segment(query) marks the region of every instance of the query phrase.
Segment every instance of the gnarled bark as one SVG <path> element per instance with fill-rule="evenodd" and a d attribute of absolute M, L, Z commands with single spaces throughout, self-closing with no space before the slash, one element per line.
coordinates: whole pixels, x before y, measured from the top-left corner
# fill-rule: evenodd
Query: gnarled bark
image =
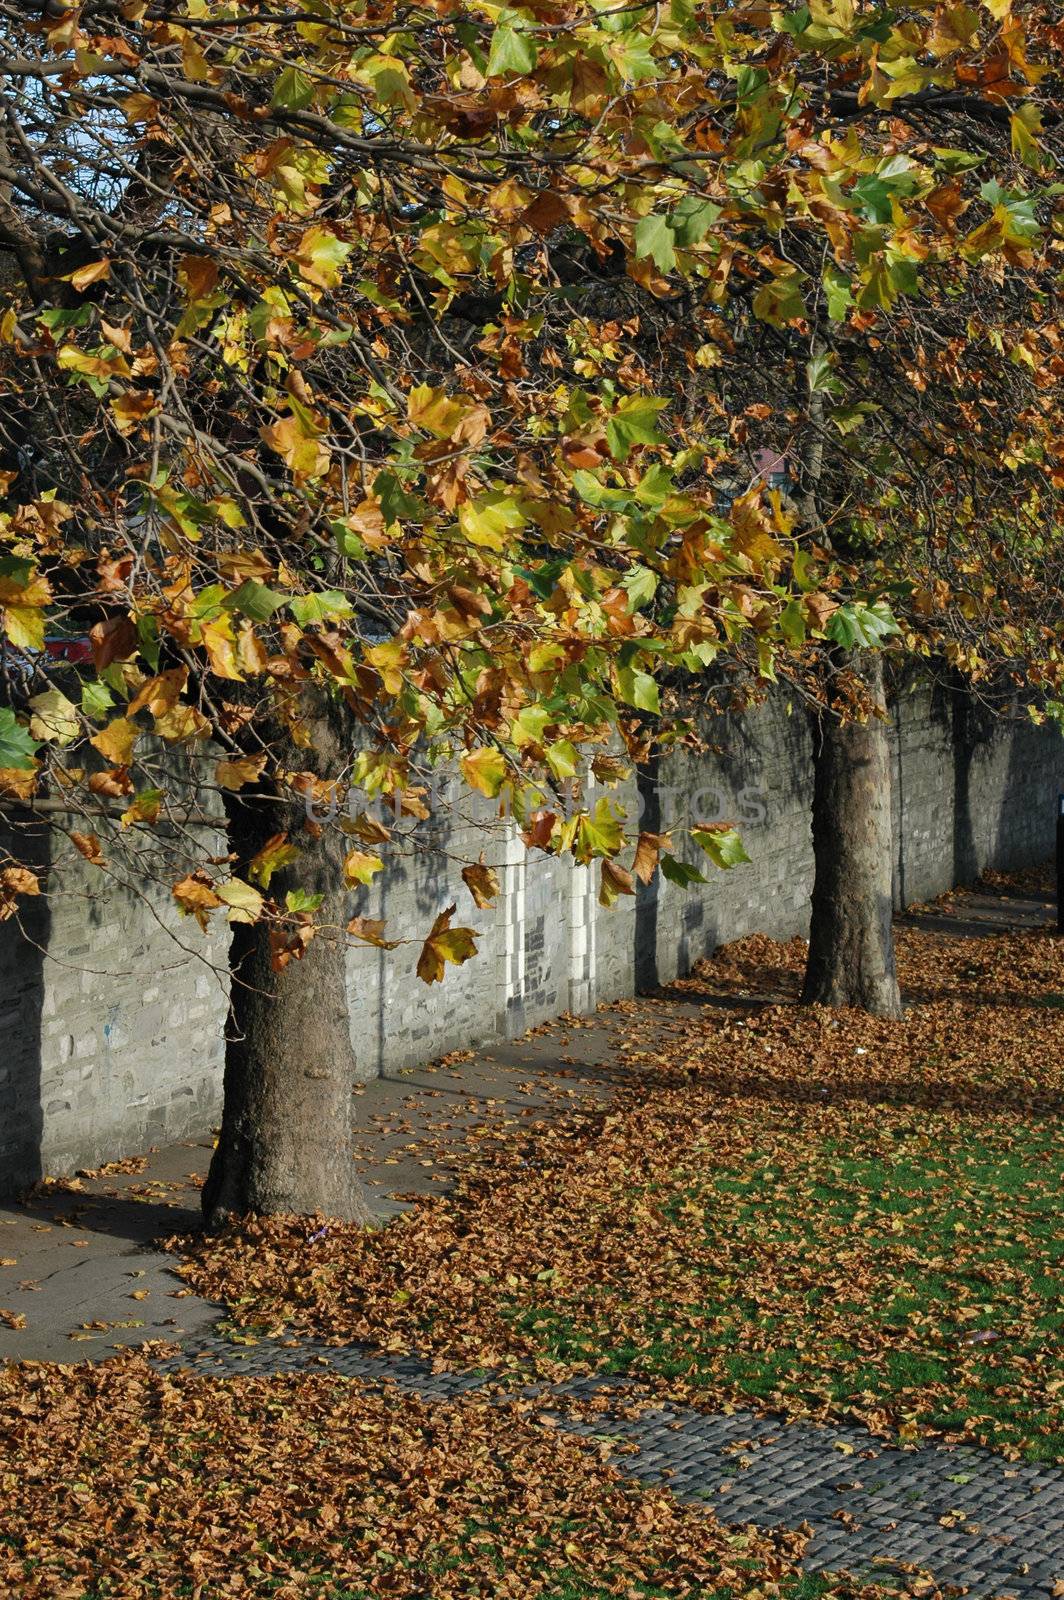
<path fill-rule="evenodd" d="M 892 923 L 892 839 L 890 742 L 885 709 L 882 659 L 876 652 L 851 653 L 843 665 L 862 679 L 871 705 L 878 712 L 859 722 L 823 715 L 815 732 L 814 764 L 813 835 L 815 865 L 809 952 L 802 998 L 805 1003 L 858 1007 L 878 1016 L 897 1018 L 903 1015 L 895 965 Z"/>

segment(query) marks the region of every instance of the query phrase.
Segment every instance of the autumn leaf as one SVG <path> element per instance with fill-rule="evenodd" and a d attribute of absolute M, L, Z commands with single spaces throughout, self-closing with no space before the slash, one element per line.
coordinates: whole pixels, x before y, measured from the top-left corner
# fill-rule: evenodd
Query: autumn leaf
<path fill-rule="evenodd" d="M 263 752 L 254 756 L 220 760 L 215 766 L 215 778 L 220 787 L 229 791 L 236 791 L 248 784 L 256 782 L 266 766 L 267 754 Z"/>
<path fill-rule="evenodd" d="M 341 828 L 344 833 L 357 837 L 365 844 L 378 844 L 387 842 L 391 837 L 391 831 L 382 821 L 363 810 L 353 818 L 345 817 L 341 819 Z"/>
<path fill-rule="evenodd" d="M 608 908 L 613 906 L 621 895 L 634 895 L 635 891 L 631 874 L 616 861 L 604 859 L 601 864 L 599 903 Z"/>
<path fill-rule="evenodd" d="M 264 889 L 268 889 L 273 875 L 289 866 L 298 858 L 300 853 L 298 847 L 289 842 L 287 834 L 282 831 L 271 836 L 248 863 L 248 875 Z"/>
<path fill-rule="evenodd" d="M 87 834 L 77 831 L 71 831 L 69 838 L 84 858 L 92 864 L 101 867 L 105 866 L 106 862 L 99 837 L 92 833 Z"/>
<path fill-rule="evenodd" d="M 343 865 L 344 880 L 349 888 L 369 884 L 375 874 L 383 869 L 384 864 L 379 856 L 354 848 L 346 854 Z"/>
<path fill-rule="evenodd" d="M 461 875 L 478 909 L 488 909 L 500 891 L 500 885 L 494 869 L 484 863 L 482 856 L 480 861 L 463 867 Z"/>
<path fill-rule="evenodd" d="M 187 876 L 172 886 L 172 895 L 184 914 L 193 914 L 205 932 L 209 921 L 209 912 L 224 903 L 215 890 L 214 884 L 206 872 L 201 870 Z"/>
<path fill-rule="evenodd" d="M 450 928 L 450 921 L 456 910 L 456 905 L 452 905 L 438 915 L 420 953 L 416 969 L 418 977 L 427 984 L 442 981 L 446 963 L 462 964 L 476 954 L 475 931 L 467 928 Z"/>
<path fill-rule="evenodd" d="M 507 768 L 505 758 L 501 751 L 493 747 L 484 746 L 461 757 L 460 765 L 463 775 L 470 786 L 490 798 L 497 796 L 506 777 Z"/>
<path fill-rule="evenodd" d="M 18 909 L 18 901 L 20 897 L 32 897 L 40 895 L 40 882 L 36 874 L 26 867 L 8 866 L 0 869 L 0 922 L 7 920 L 14 916 Z"/>
<path fill-rule="evenodd" d="M 669 849 L 670 839 L 669 834 L 658 834 L 650 832 L 641 832 L 638 838 L 633 867 L 633 874 L 646 886 L 652 881 L 662 849 Z"/>
<path fill-rule="evenodd" d="M 363 916 L 356 916 L 347 923 L 347 931 L 354 937 L 363 942 L 385 949 L 393 949 L 398 947 L 399 941 L 384 939 L 384 931 L 386 924 L 384 920 L 367 918 Z"/>

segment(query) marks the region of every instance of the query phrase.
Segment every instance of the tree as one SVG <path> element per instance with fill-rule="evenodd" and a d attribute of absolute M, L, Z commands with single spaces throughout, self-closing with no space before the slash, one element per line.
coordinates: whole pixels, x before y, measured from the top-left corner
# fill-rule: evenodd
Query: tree
<path fill-rule="evenodd" d="M 767 538 L 763 551 L 714 515 L 703 460 L 661 429 L 666 406 L 637 360 L 596 365 L 594 311 L 626 302 L 629 327 L 660 290 L 643 209 L 674 189 L 670 154 L 645 153 L 646 111 L 688 51 L 683 16 L 661 31 L 647 11 L 620 26 L 590 10 L 540 39 L 523 18 L 400 12 L 307 24 L 300 11 L 255 20 L 225 7 L 124 16 L 92 0 L 32 25 L 15 12 L 3 67 L 12 86 L 0 146 L 0 245 L 14 268 L 0 330 L 5 505 L 0 590 L 9 692 L 0 727 L 0 763 L 9 800 L 47 815 L 99 871 L 122 846 L 93 821 L 103 811 L 132 842 L 124 870 L 161 876 L 190 917 L 232 924 L 235 980 L 224 1129 L 206 1200 L 212 1214 L 255 1208 L 364 1212 L 345 1170 L 351 1055 L 342 1022 L 342 944 L 347 936 L 388 943 L 385 930 L 347 917 L 337 889 L 378 871 L 393 830 L 365 814 L 350 821 L 355 844 L 307 824 L 305 802 L 362 787 L 417 815 L 419 761 L 455 757 L 473 790 L 509 799 L 537 845 L 607 862 L 604 897 L 630 891 L 622 825 L 607 801 L 567 819 L 540 802 L 610 736 L 641 746 L 661 663 L 709 661 L 755 628 L 768 664 L 796 548 Z M 473 936 L 443 915 L 427 934 L 420 970 L 427 980 L 473 953 Z M 42 651 L 46 632 L 65 628 L 91 638 L 92 664 L 56 676 Z M 715 207 L 695 193 L 666 231 L 699 252 Z M 17 861 L 3 873 L 4 911 L 43 885 Z M 210 853 L 193 825 L 216 817 L 219 799 L 228 813 L 228 851 Z M 674 596 L 661 624 L 647 609 L 658 591 Z M 349 750 L 337 708 L 366 746 Z"/>
<path fill-rule="evenodd" d="M 762 676 L 816 642 L 876 644 L 892 626 L 877 572 L 849 534 L 877 543 L 925 465 L 884 400 L 835 395 L 834 384 L 873 382 L 931 335 L 969 276 L 1012 287 L 1052 221 L 1052 185 L 1041 182 L 1058 44 L 1046 6 L 905 18 L 872 4 L 736 11 L 720 4 L 504 11 L 437 6 L 251 15 L 225 4 L 118 13 L 104 0 L 29 23 L 11 6 L 0 166 L 0 247 L 18 268 L 0 325 L 6 505 L 0 595 L 13 684 L 0 730 L 8 791 L 23 803 L 119 809 L 126 832 L 167 838 L 174 898 L 199 921 L 232 921 L 241 970 L 257 975 L 237 1006 L 224 1141 L 209 1196 L 216 1209 L 346 1204 L 290 1115 L 298 1070 L 279 1011 L 300 1008 L 298 971 L 335 987 L 343 937 L 388 940 L 328 893 L 330 853 L 297 806 L 359 786 L 417 814 L 420 761 L 455 758 L 475 791 L 511 802 L 535 844 L 607 863 L 603 896 L 627 892 L 622 821 L 607 809 L 566 819 L 543 798 L 613 737 L 641 756 L 669 673 L 748 659 Z M 923 130 L 957 108 L 981 129 L 1007 120 L 1026 189 L 995 188 Z M 1004 329 L 991 320 L 926 360 L 957 410 Z M 802 525 L 764 485 L 759 453 L 800 439 L 808 463 L 801 489 L 822 507 Z M 46 622 L 89 632 L 93 665 L 62 686 L 40 665 Z M 1052 360 L 1056 325 L 1018 296 L 1001 359 Z M 1031 379 L 1035 451 L 1015 479 L 1028 506 L 1056 434 L 1055 390 Z M 312 758 L 324 701 L 340 706 L 366 746 L 335 768 Z M 392 832 L 363 815 L 342 860 L 349 883 L 377 869 Z M 228 860 L 208 860 L 186 817 L 222 793 L 230 820 Z M 427 935 L 423 975 L 472 954 L 469 933 L 444 921 Z M 92 828 L 70 830 L 90 862 L 106 859 Z M 340 1104 L 349 1059 L 322 1043 L 338 1075 L 329 1104 Z M 916 512 L 929 538 L 950 482 Z M 919 439 L 934 460 L 944 445 L 939 414 Z M 4 885 L 9 907 L 28 889 L 18 862 Z M 654 375 L 682 370 L 681 403 Z M 254 999 L 269 968 L 280 1003 Z M 730 474 L 741 488 L 725 508 L 717 484 Z"/>

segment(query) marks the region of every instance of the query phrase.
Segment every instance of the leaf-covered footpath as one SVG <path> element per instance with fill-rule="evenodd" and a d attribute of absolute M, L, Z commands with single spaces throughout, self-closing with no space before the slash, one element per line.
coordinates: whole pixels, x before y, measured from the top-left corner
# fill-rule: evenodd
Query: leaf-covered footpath
<path fill-rule="evenodd" d="M 679 1505 L 664 1490 L 634 1490 L 589 1446 L 481 1401 L 428 1404 L 393 1390 L 381 1393 L 329 1375 L 232 1380 L 161 1376 L 136 1355 L 98 1367 L 13 1366 L 0 1373 L 0 1401 L 5 1419 L 0 1458 L 4 1513 L 0 1552 L 0 1592 L 27 1600 L 210 1600 L 268 1595 L 274 1600 L 369 1600 L 378 1596 L 443 1599 L 540 1596 L 571 1600 L 608 1596 L 785 1595 L 797 1590 L 804 1535 L 722 1528 L 707 1511 Z M 850 1586 L 804 1581 L 802 1594 L 855 1594 Z"/>
<path fill-rule="evenodd" d="M 794 1416 L 847 1416 L 911 1440 L 929 1430 L 1043 1460 L 1064 1458 L 1064 1374 L 1060 1359 L 1063 1251 L 1058 1222 L 1064 1149 L 1061 1118 L 1064 946 L 1044 929 L 970 938 L 944 927 L 899 930 L 899 963 L 910 1010 L 902 1024 L 793 1004 L 803 950 L 757 936 L 726 948 L 677 990 L 691 1004 L 677 1017 L 674 997 L 626 1004 L 625 1084 L 608 1105 L 552 1113 L 502 1142 L 495 1131 L 469 1135 L 453 1193 L 422 1200 L 412 1212 L 376 1235 L 334 1227 L 309 1247 L 305 1222 L 252 1222 L 245 1233 L 193 1244 L 182 1271 L 198 1291 L 228 1304 L 235 1323 L 263 1331 L 287 1329 L 434 1353 L 446 1362 L 552 1375 L 601 1370 L 633 1372 L 658 1391 L 707 1408 L 743 1402 Z"/>

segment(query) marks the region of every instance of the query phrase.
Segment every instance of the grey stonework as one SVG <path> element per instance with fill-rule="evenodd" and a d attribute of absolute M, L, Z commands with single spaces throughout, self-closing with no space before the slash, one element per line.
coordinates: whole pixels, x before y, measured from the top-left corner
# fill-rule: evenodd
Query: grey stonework
<path fill-rule="evenodd" d="M 351 912 L 387 919 L 389 936 L 411 939 L 391 953 L 368 946 L 352 949 L 349 962 L 351 1028 L 361 1076 L 368 1079 L 523 1030 L 567 1010 L 579 1012 L 671 979 L 722 943 L 756 930 L 783 937 L 807 932 L 812 861 L 810 829 L 811 737 L 807 718 L 779 696 L 741 719 L 717 718 L 706 728 L 713 754 L 673 756 L 609 793 L 651 832 L 693 821 L 734 820 L 741 828 L 752 863 L 723 874 L 706 865 L 707 884 L 684 890 L 659 879 L 607 910 L 598 905 L 598 872 L 526 852 L 512 824 L 499 822 L 489 802 L 463 803 L 460 814 L 420 826 L 412 850 L 351 899 Z M 179 916 L 164 885 L 135 897 L 67 848 L 56 893 L 27 903 L 21 922 L 0 923 L 0 1192 L 15 1192 L 45 1172 L 63 1173 L 204 1129 L 219 1112 L 226 995 L 209 962 L 224 964 L 224 945 Z M 921 689 L 901 697 L 894 709 L 895 898 L 899 906 L 926 900 L 988 867 L 1015 868 L 1046 858 L 1053 849 L 1056 792 L 1064 786 L 1064 740 L 1052 729 L 988 719 L 958 700 Z M 419 941 L 438 912 L 454 902 L 456 923 L 477 929 L 479 954 L 429 989 L 414 978 Z M 459 874 L 482 853 L 498 874 L 503 890 L 490 910 L 477 910 Z M 677 835 L 678 848 L 692 861 L 700 854 Z"/>

